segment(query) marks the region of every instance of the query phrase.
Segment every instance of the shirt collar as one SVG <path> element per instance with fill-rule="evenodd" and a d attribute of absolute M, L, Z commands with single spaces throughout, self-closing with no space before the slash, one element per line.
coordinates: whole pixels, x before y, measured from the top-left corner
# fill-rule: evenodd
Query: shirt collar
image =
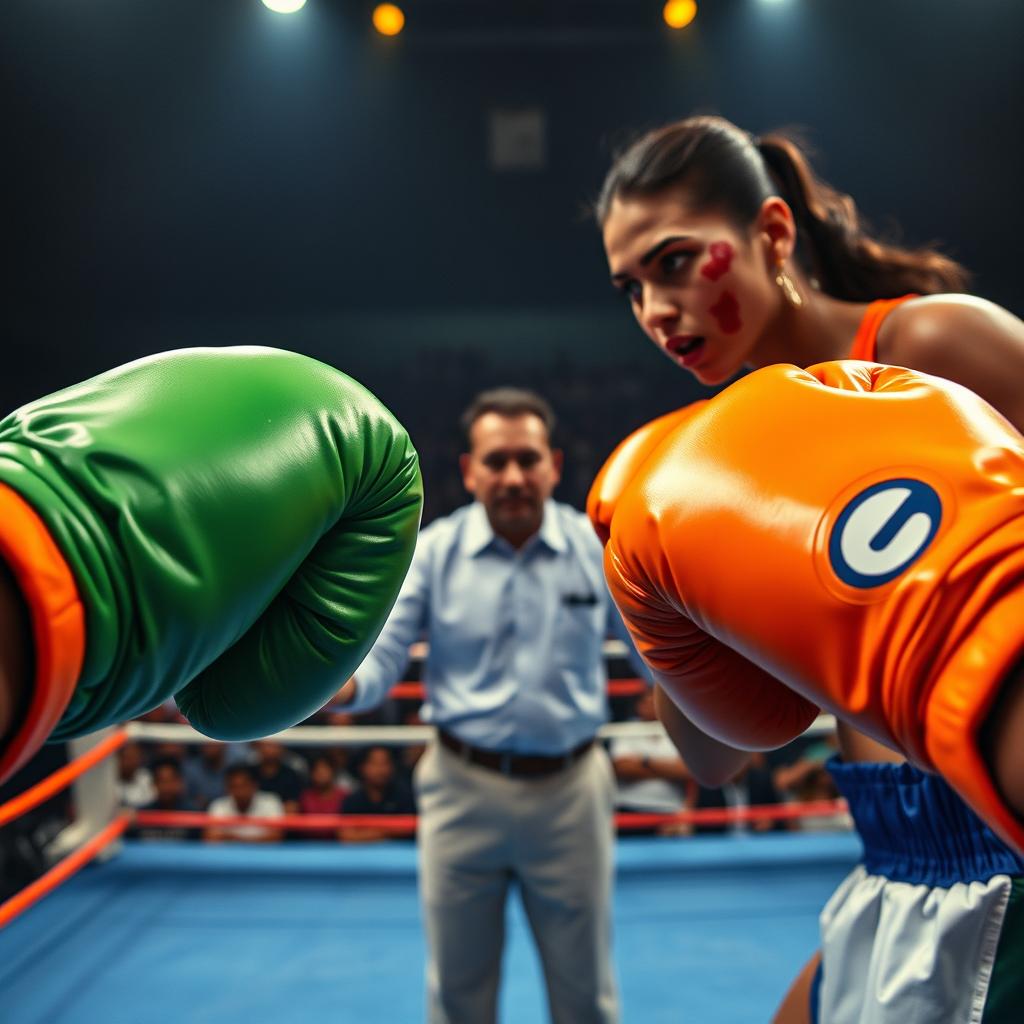
<path fill-rule="evenodd" d="M 468 509 L 462 544 L 463 554 L 473 558 L 493 545 L 501 543 L 506 546 L 494 532 L 482 503 L 475 500 Z M 568 550 L 568 543 L 554 501 L 549 498 L 545 503 L 541 527 L 537 534 L 526 543 L 527 549 L 539 543 L 556 553 L 563 554 Z"/>
<path fill-rule="evenodd" d="M 545 503 L 543 520 L 538 536 L 539 541 L 544 544 L 555 553 L 563 554 L 567 551 L 568 546 L 564 530 L 553 499 L 548 499 Z"/>

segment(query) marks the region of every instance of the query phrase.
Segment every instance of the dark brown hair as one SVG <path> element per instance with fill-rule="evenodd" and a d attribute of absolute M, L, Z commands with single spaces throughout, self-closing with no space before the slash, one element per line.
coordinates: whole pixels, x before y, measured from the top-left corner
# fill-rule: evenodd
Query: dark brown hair
<path fill-rule="evenodd" d="M 472 401 L 460 418 L 460 423 L 468 444 L 471 427 L 484 414 L 492 412 L 508 417 L 514 417 L 524 415 L 534 415 L 540 418 L 544 424 L 550 441 L 555 430 L 556 420 L 553 410 L 547 401 L 533 391 L 511 387 L 501 387 L 479 393 Z"/>
<path fill-rule="evenodd" d="M 931 246 L 914 249 L 889 244 L 872 235 L 861 219 L 853 199 L 816 177 L 803 147 L 786 133 L 774 132 L 756 139 L 721 116 L 697 116 L 669 124 L 644 135 L 615 159 L 605 179 L 594 212 L 600 225 L 606 220 L 615 196 L 652 195 L 675 186 L 685 191 L 687 205 L 696 210 L 719 209 L 743 229 L 753 221 L 765 199 L 776 194 L 792 208 L 798 235 L 796 258 L 804 270 L 827 295 L 853 301 L 868 301 L 915 292 L 925 294 L 964 291 L 970 276 L 964 268 Z"/>

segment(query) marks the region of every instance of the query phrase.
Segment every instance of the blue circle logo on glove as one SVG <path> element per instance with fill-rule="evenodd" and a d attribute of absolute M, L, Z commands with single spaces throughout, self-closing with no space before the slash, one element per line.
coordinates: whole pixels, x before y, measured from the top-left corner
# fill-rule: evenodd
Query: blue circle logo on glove
<path fill-rule="evenodd" d="M 896 578 L 922 554 L 937 533 L 942 517 L 942 504 L 938 494 L 932 487 L 919 480 L 905 478 L 885 481 L 868 487 L 848 502 L 836 521 L 829 542 L 829 558 L 834 572 L 845 584 L 863 589 L 880 586 Z"/>

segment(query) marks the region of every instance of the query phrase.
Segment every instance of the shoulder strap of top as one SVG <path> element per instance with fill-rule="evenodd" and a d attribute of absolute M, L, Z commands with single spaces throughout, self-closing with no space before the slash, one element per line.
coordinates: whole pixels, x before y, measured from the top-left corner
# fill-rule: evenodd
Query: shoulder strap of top
<path fill-rule="evenodd" d="M 848 358 L 876 362 L 877 335 L 883 321 L 893 309 L 909 299 L 917 297 L 916 294 L 908 294 L 897 298 L 878 300 L 869 305 L 855 336 L 852 348 Z"/>

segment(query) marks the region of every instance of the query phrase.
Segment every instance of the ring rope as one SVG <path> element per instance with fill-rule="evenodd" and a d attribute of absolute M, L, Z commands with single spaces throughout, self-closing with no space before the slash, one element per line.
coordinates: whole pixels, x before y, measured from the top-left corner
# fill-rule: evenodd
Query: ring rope
<path fill-rule="evenodd" d="M 434 738 L 437 729 L 430 725 L 405 726 L 349 725 L 345 726 L 297 726 L 266 737 L 290 746 L 313 746 L 349 743 L 363 745 L 401 745 L 426 742 Z M 153 742 L 210 743 L 210 737 L 200 734 L 186 723 L 160 723 L 133 721 L 125 724 L 129 738 Z M 659 721 L 642 721 L 609 722 L 598 729 L 597 736 L 603 740 L 623 737 L 640 738 L 664 736 L 664 731 Z M 803 735 L 812 736 L 826 734 L 835 728 L 834 716 L 822 714 Z"/>
<path fill-rule="evenodd" d="M 88 863 L 105 847 L 122 835 L 130 823 L 129 813 L 123 813 L 98 833 L 19 892 L 0 905 L 0 930 L 44 897 Z"/>
<path fill-rule="evenodd" d="M 296 814 L 273 817 L 237 816 L 213 817 L 204 812 L 139 810 L 133 816 L 135 824 L 142 827 L 182 827 L 186 828 L 256 826 L 300 832 L 345 828 L 370 828 L 400 835 L 410 835 L 415 832 L 418 816 L 413 814 L 386 815 L 362 814 Z M 618 812 L 615 816 L 616 826 L 625 831 L 673 824 L 735 824 L 749 822 L 793 820 L 810 817 L 841 816 L 847 814 L 847 802 L 842 799 L 783 804 L 754 805 L 745 807 L 698 808 L 669 813 Z"/>
<path fill-rule="evenodd" d="M 639 677 L 611 679 L 607 684 L 607 693 L 609 697 L 614 698 L 637 696 L 649 689 L 651 685 L 645 680 Z M 389 699 L 396 700 L 423 700 L 427 694 L 425 684 L 418 682 L 402 682 L 394 685 L 388 692 Z M 343 706 L 337 710 L 344 710 Z"/>
<path fill-rule="evenodd" d="M 267 819 L 245 816 L 215 817 L 199 812 L 123 811 L 116 819 L 33 882 L 0 905 L 0 930 L 95 858 L 105 847 L 122 835 L 130 825 L 157 827 L 219 827 L 258 826 L 289 831 L 312 832 L 348 828 L 370 829 L 396 835 L 414 835 L 418 819 L 416 815 L 286 815 Z M 171 737 L 180 741 L 205 742 L 209 740 L 186 725 L 156 725 L 151 723 L 131 722 L 38 784 L 0 806 L 0 827 L 49 799 L 132 738 L 156 740 Z M 749 821 L 791 820 L 812 816 L 838 816 L 846 813 L 846 801 L 839 800 L 804 803 L 682 810 L 672 814 L 616 813 L 615 826 L 623 831 L 672 825 L 711 824 L 736 824 Z M 277 734 L 294 742 L 300 735 L 303 742 L 323 742 L 329 737 L 382 742 L 385 735 L 393 742 L 408 742 L 412 739 L 430 739 L 434 733 L 433 727 L 353 727 L 300 727 Z M 602 734 L 636 734 L 661 725 L 650 721 L 608 724 L 601 729 Z"/>
<path fill-rule="evenodd" d="M 0 806 L 0 827 L 32 809 L 58 793 L 104 758 L 118 749 L 127 742 L 128 734 L 123 728 L 116 732 L 45 779 Z"/>

